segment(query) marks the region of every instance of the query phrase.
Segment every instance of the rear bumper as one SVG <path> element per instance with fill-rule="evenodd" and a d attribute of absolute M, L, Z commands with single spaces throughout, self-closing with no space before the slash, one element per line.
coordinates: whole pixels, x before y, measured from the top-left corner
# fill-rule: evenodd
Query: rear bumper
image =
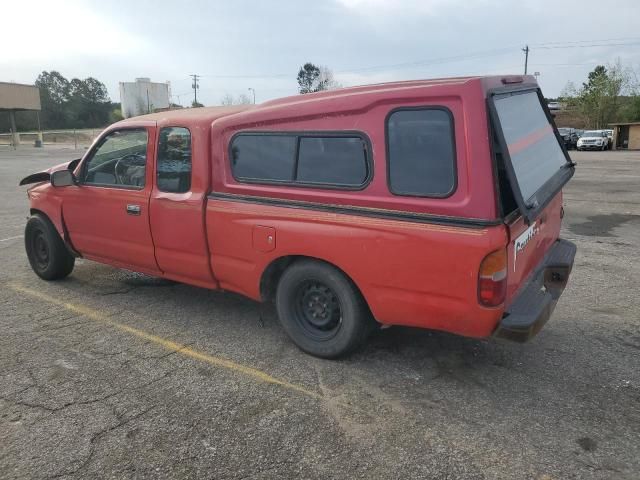
<path fill-rule="evenodd" d="M 525 342 L 537 334 L 550 318 L 556 304 L 566 285 L 573 266 L 576 249 L 576 245 L 564 239 L 558 239 L 549 251 L 542 262 L 529 278 L 505 313 L 493 336 L 519 342 Z"/>

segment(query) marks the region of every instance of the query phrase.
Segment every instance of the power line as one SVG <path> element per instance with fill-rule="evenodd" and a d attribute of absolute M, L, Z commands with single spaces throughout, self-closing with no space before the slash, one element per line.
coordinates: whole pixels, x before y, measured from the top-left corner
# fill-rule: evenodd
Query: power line
<path fill-rule="evenodd" d="M 530 65 L 539 66 L 586 66 L 597 65 L 601 63 L 602 62 L 589 62 L 585 63 L 535 63 Z"/>
<path fill-rule="evenodd" d="M 512 48 L 501 48 L 468 54 L 430 59 L 419 61 L 364 67 L 352 69 L 337 70 L 335 74 L 356 73 L 384 69 L 434 65 L 462 60 L 482 58 L 506 54 L 514 52 Z M 245 78 L 249 79 L 256 78 L 280 78 L 282 77 L 289 78 L 292 73 L 279 73 L 277 74 L 259 75 L 255 74 L 247 75 L 201 75 L 202 77 L 213 78 L 226 78 L 230 79 L 239 78 Z"/>
<path fill-rule="evenodd" d="M 290 77 L 292 73 L 278 73 L 280 74 L 258 75 L 254 74 L 246 75 L 200 75 L 200 77 L 213 78 L 228 78 L 232 79 L 237 78 L 258 79 L 263 78 L 273 78 Z"/>
<path fill-rule="evenodd" d="M 593 44 L 581 45 L 583 44 L 575 45 L 569 45 L 547 46 L 539 46 L 535 48 L 539 49 L 558 49 L 581 48 L 601 47 L 620 46 L 629 46 L 640 45 L 640 41 L 636 42 L 622 43 L 607 43 Z"/>
<path fill-rule="evenodd" d="M 461 60 L 483 58 L 511 53 L 513 52 L 512 48 L 503 48 L 499 49 L 496 49 L 455 56 L 434 58 L 420 61 L 392 64 L 372 66 L 346 70 L 338 71 L 335 73 L 357 73 L 361 72 L 381 69 L 398 68 L 421 66 L 427 66 L 453 62 Z"/>
<path fill-rule="evenodd" d="M 640 37 L 617 37 L 619 38 L 601 39 L 585 40 L 565 41 L 555 42 L 551 42 L 536 44 L 532 44 L 532 46 L 537 47 L 553 45 L 565 45 L 570 44 L 591 43 L 595 43 L 617 41 L 621 41 L 640 40 Z"/>
<path fill-rule="evenodd" d="M 509 54 L 514 52 L 513 46 L 504 48 L 481 51 L 469 54 L 441 57 L 417 61 L 346 69 L 336 70 L 336 74 L 362 73 L 378 70 L 398 69 L 438 65 L 465 60 L 472 60 Z M 533 49 L 542 49 L 546 50 L 555 49 L 588 48 L 614 46 L 629 46 L 640 45 L 640 37 L 625 37 L 612 39 L 571 41 L 563 42 L 551 42 L 539 44 L 530 44 L 522 49 L 525 53 L 525 62 L 528 63 L 528 53 Z M 200 77 L 226 79 L 263 79 L 290 78 L 292 73 L 276 73 L 270 74 L 204 75 L 196 75 Z M 639 40 L 635 41 L 622 42 L 622 40 Z M 601 43 L 612 41 L 619 43 Z"/>

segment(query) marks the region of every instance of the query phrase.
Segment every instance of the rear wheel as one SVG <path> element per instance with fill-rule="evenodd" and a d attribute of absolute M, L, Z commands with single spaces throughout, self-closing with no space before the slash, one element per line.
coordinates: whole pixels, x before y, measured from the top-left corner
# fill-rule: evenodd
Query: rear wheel
<path fill-rule="evenodd" d="M 324 358 L 336 358 L 351 352 L 363 343 L 371 332 L 375 324 L 361 294 L 347 277 L 334 267 L 321 262 L 310 260 L 302 260 L 291 265 L 281 277 L 276 294 L 276 305 L 280 322 L 287 333 L 298 347 L 309 354 Z"/>
<path fill-rule="evenodd" d="M 25 247 L 30 264 L 35 273 L 40 277 L 46 280 L 55 280 L 63 278 L 69 275 L 74 268 L 75 258 L 67 249 L 62 239 L 51 222 L 44 215 L 36 214 L 28 220 L 25 230 Z"/>

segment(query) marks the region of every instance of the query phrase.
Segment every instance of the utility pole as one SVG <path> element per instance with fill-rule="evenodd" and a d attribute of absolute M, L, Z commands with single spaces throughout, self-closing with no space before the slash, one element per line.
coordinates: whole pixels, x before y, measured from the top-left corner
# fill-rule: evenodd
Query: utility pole
<path fill-rule="evenodd" d="M 525 54 L 525 59 L 524 74 L 527 75 L 528 71 L 528 58 L 530 49 L 529 48 L 527 44 L 522 50 Z"/>
<path fill-rule="evenodd" d="M 193 78 L 192 87 L 194 91 L 194 104 L 197 104 L 197 91 L 199 88 L 199 81 L 200 75 L 196 74 L 189 75 Z"/>

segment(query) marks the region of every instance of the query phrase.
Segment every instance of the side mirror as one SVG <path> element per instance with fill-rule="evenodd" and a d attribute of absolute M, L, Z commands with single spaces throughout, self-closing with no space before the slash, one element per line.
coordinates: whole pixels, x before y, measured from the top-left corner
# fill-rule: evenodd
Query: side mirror
<path fill-rule="evenodd" d="M 55 187 L 62 187 L 74 185 L 77 183 L 75 177 L 71 171 L 65 169 L 58 171 L 52 173 L 50 179 L 51 184 Z"/>

